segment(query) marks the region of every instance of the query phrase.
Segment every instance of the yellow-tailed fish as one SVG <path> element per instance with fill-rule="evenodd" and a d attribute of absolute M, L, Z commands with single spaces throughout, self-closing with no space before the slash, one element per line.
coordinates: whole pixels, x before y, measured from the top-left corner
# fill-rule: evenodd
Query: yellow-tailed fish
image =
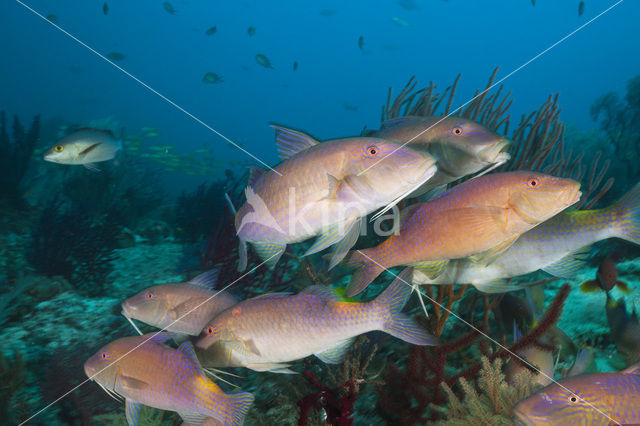
<path fill-rule="evenodd" d="M 246 267 L 246 253 L 245 242 L 251 243 L 260 257 L 270 265 L 275 265 L 287 245 L 318 236 L 306 255 L 318 252 L 335 244 L 330 268 L 341 260 L 358 237 L 361 218 L 380 208 L 386 211 L 433 176 L 436 171 L 435 159 L 427 153 L 403 146 L 399 143 L 377 138 L 359 137 L 331 140 L 320 143 L 304 133 L 274 125 L 278 148 L 282 162 L 269 171 L 253 168 L 245 192 L 247 201 L 238 211 L 235 217 L 235 224 L 240 243 L 240 271 Z"/>
<path fill-rule="evenodd" d="M 640 245 L 640 184 L 636 184 L 633 189 L 612 205 L 602 209 L 592 210 L 569 210 L 555 216 L 520 236 L 515 243 L 488 265 L 469 259 L 462 259 L 450 262 L 446 271 L 436 278 L 430 278 L 423 272 L 416 270 L 413 277 L 414 284 L 472 284 L 479 290 L 485 292 L 501 292 L 519 289 L 516 287 L 507 285 L 504 279 L 519 276 L 541 269 L 553 275 L 570 279 L 585 263 L 585 250 L 593 243 L 610 238 L 620 238 Z"/>
<path fill-rule="evenodd" d="M 176 336 L 171 333 L 152 333 L 141 336 L 121 338 L 105 346 L 85 362 L 84 368 L 86 375 L 102 387 L 108 394 L 123 397 L 126 403 L 125 411 L 129 425 L 136 425 L 141 404 L 164 410 L 175 411 L 189 424 L 199 424 L 209 417 L 219 420 L 225 425 L 242 425 L 245 416 L 254 399 L 250 393 L 225 394 L 214 382 L 209 379 L 200 365 L 191 342 L 185 342 L 176 350 L 163 343 Z"/>
<path fill-rule="evenodd" d="M 448 184 L 468 175 L 489 171 L 505 163 L 510 159 L 510 155 L 505 151 L 510 145 L 510 140 L 473 121 L 458 117 L 414 117 L 408 116 L 392 119 L 384 122 L 381 129 L 373 134 L 373 136 L 399 141 L 413 147 L 426 150 L 438 160 L 438 172 L 430 181 L 411 196 L 418 196 L 429 190 Z"/>
<path fill-rule="evenodd" d="M 408 265 L 424 271 L 427 276 L 434 278 L 446 271 L 449 260 L 475 255 L 478 262 L 490 263 L 522 234 L 578 201 L 581 195 L 579 183 L 571 179 L 564 179 L 533 172 L 520 171 L 481 176 L 457 186 L 431 201 L 410 205 L 401 215 L 399 231 L 376 247 L 352 252 L 349 258 L 349 265 L 360 268 L 352 277 L 347 295 L 352 296 L 364 290 L 384 269 L 402 265 Z"/>
<path fill-rule="evenodd" d="M 150 287 L 127 299 L 122 304 L 122 314 L 130 321 L 135 319 L 170 332 L 191 335 L 198 335 L 209 321 L 221 312 L 237 303 L 237 299 L 229 293 L 222 291 L 216 292 L 213 288 L 217 281 L 218 270 L 215 269 L 202 274 L 187 282 L 162 284 Z M 139 330 L 134 326 L 141 335 Z"/>
<path fill-rule="evenodd" d="M 118 151 L 122 150 L 122 142 L 116 139 L 110 131 L 90 128 L 84 128 L 76 131 L 58 141 L 55 145 L 45 152 L 43 159 L 50 162 L 68 165 L 82 165 L 87 168 L 93 170 L 99 170 L 94 163 L 106 161 L 114 159 Z"/>
<path fill-rule="evenodd" d="M 291 372 L 287 369 L 290 362 L 304 358 L 313 354 L 326 363 L 340 363 L 354 338 L 359 335 L 370 331 L 379 330 L 416 345 L 436 345 L 437 341 L 415 322 L 400 312 L 412 292 L 412 288 L 404 282 L 408 277 L 406 273 L 397 278 L 374 300 L 367 303 L 354 303 L 342 301 L 330 288 L 312 285 L 297 295 L 283 294 L 268 294 L 244 301 L 218 315 L 204 330 L 196 344 L 197 348 L 203 350 L 203 364 L 208 367 L 241 366 L 258 371 Z"/>
<path fill-rule="evenodd" d="M 558 384 L 549 385 L 517 404 L 513 411 L 516 426 L 607 426 L 615 424 L 627 425 L 640 423 L 640 364 L 619 372 L 607 372 L 581 375 L 560 380 Z"/>

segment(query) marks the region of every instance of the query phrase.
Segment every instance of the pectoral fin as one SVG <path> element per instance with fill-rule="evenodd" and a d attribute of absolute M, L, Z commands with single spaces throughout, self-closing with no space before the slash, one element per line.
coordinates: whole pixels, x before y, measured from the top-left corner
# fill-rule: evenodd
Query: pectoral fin
<path fill-rule="evenodd" d="M 286 244 L 282 244 L 262 242 L 252 242 L 251 244 L 256 252 L 263 262 L 265 262 L 267 266 L 274 267 L 284 252 L 286 248 Z"/>
<path fill-rule="evenodd" d="M 447 270 L 446 269 L 449 263 L 448 258 L 443 260 L 426 261 L 413 263 L 410 266 L 422 272 L 426 275 L 431 279 L 435 279 Z"/>
<path fill-rule="evenodd" d="M 142 405 L 130 399 L 126 399 L 125 404 L 125 412 L 127 421 L 130 426 L 136 426 L 138 423 L 139 413 Z"/>
<path fill-rule="evenodd" d="M 332 347 L 322 352 L 314 354 L 318 358 L 325 363 L 330 364 L 340 364 L 344 359 L 350 347 L 354 340 L 354 338 L 350 338 L 341 341 L 336 344 Z"/>
<path fill-rule="evenodd" d="M 83 156 L 85 156 L 96 148 L 100 145 L 100 143 L 96 143 L 89 146 L 82 151 L 80 151 L 78 155 Z"/>
<path fill-rule="evenodd" d="M 504 241 L 490 249 L 469 257 L 472 262 L 481 264 L 485 266 L 489 266 L 515 242 L 520 235 L 517 235 Z"/>
<path fill-rule="evenodd" d="M 567 255 L 556 262 L 541 269 L 550 274 L 558 277 L 570 279 L 573 278 L 580 268 L 584 267 L 586 263 L 586 251 L 581 251 Z"/>
<path fill-rule="evenodd" d="M 330 269 L 342 260 L 357 239 L 358 235 L 360 221 L 358 217 L 331 226 L 325 229 L 321 235 L 317 237 L 313 245 L 305 252 L 304 256 L 316 253 L 325 249 L 335 244 L 337 245 L 332 255 L 330 263 Z"/>
<path fill-rule="evenodd" d="M 148 388 L 149 384 L 146 382 L 129 376 L 121 375 L 119 377 L 120 381 L 125 389 L 133 391 L 143 391 Z"/>

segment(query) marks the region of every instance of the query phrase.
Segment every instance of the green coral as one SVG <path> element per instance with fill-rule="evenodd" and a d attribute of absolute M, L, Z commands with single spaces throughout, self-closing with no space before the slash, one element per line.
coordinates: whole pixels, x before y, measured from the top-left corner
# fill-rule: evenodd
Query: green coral
<path fill-rule="evenodd" d="M 498 358 L 491 363 L 488 358 L 482 357 L 482 367 L 478 381 L 479 391 L 470 383 L 462 377 L 459 382 L 464 394 L 463 400 L 459 399 L 454 393 L 449 386 L 443 383 L 442 385 L 448 397 L 448 406 L 444 407 L 431 406 L 447 419 L 436 423 L 442 425 L 476 425 L 480 424 L 503 425 L 513 425 L 511 418 L 511 409 L 520 401 L 535 392 L 539 386 L 535 384 L 535 377 L 530 371 L 526 369 L 515 376 L 513 384 L 508 384 L 502 371 L 503 361 Z"/>

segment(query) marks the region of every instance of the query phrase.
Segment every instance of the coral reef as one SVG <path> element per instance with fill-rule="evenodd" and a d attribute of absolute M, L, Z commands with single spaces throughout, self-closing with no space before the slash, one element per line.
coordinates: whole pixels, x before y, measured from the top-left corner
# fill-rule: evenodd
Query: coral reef
<path fill-rule="evenodd" d="M 464 400 L 459 399 L 446 383 L 442 384 L 448 399 L 448 406 L 444 407 L 433 406 L 432 408 L 442 414 L 445 419 L 434 423 L 438 425 L 476 425 L 480 424 L 495 425 L 513 425 L 511 411 L 517 402 L 534 393 L 537 389 L 531 372 L 524 370 L 517 374 L 513 384 L 506 383 L 502 370 L 502 360 L 498 358 L 491 363 L 487 357 L 483 356 L 481 360 L 482 368 L 479 373 L 476 387 L 461 377 L 459 382 L 464 394 Z"/>
<path fill-rule="evenodd" d="M 378 387 L 378 413 L 388 421 L 402 425 L 421 424 L 428 420 L 438 420 L 439 412 L 429 409 L 431 405 L 440 406 L 446 403 L 445 386 L 452 387 L 462 378 L 469 380 L 476 376 L 483 364 L 472 360 L 477 354 L 470 351 L 473 344 L 479 352 L 491 361 L 510 358 L 512 354 L 532 345 L 541 345 L 540 340 L 558 320 L 571 287 L 566 283 L 560 290 L 537 325 L 517 342 L 507 348 L 504 346 L 492 351 L 484 340 L 479 340 L 481 333 L 486 334 L 491 332 L 482 325 L 467 324 L 473 327 L 472 331 L 428 349 L 417 347 L 411 347 L 405 370 L 390 364 L 384 374 L 385 387 Z M 484 324 L 490 308 L 494 303 L 487 300 L 481 315 Z M 437 304 L 431 298 L 430 303 Z"/>
<path fill-rule="evenodd" d="M 64 209 L 59 203 L 53 202 L 42 211 L 41 217 L 31 236 L 31 243 L 27 257 L 30 263 L 40 272 L 48 276 L 61 275 L 77 288 L 91 295 L 103 294 L 105 280 L 111 269 L 112 250 L 116 247 L 116 239 L 119 227 L 108 217 L 99 219 L 88 216 L 85 211 L 77 208 L 70 208 Z"/>
<path fill-rule="evenodd" d="M 0 112 L 0 169 L 2 172 L 0 175 L 0 199 L 7 199 L 15 204 L 21 204 L 21 191 L 20 184 L 26 173 L 39 136 L 39 128 L 40 120 L 39 116 L 35 116 L 29 130 L 25 129 L 16 115 L 14 118 L 12 132 L 12 139 L 8 132 L 5 112 Z"/>
<path fill-rule="evenodd" d="M 413 76 L 392 102 L 392 89 L 389 89 L 387 102 L 382 111 L 382 121 L 401 116 L 423 116 L 454 115 L 476 121 L 497 133 L 509 136 L 513 143 L 511 150 L 512 159 L 498 170 L 537 170 L 547 173 L 575 179 L 582 182 L 583 197 L 576 207 L 591 208 L 613 186 L 614 178 L 604 179 L 610 163 L 609 159 L 600 164 L 600 155 L 596 155 L 589 166 L 582 165 L 583 152 L 574 156 L 571 149 L 565 152 L 564 143 L 564 125 L 559 119 L 558 95 L 550 95 L 537 110 L 522 116 L 519 123 L 513 132 L 509 133 L 511 116 L 507 113 L 512 103 L 510 92 L 503 95 L 502 85 L 492 94 L 488 95 L 498 71 L 497 67 L 490 77 L 485 89 L 477 91 L 471 101 L 452 111 L 452 104 L 461 75 L 457 76 L 452 85 L 447 87 L 443 93 L 438 93 L 433 82 L 427 87 L 416 90 L 417 83 Z M 446 98 L 446 103 L 442 111 L 439 107 Z"/>

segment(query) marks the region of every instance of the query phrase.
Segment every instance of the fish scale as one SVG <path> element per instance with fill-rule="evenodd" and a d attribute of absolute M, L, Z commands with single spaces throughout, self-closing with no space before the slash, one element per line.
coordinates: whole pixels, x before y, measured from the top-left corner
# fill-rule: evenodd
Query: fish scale
<path fill-rule="evenodd" d="M 400 232 L 391 236 L 376 247 L 352 252 L 348 259 L 348 265 L 359 269 L 353 275 L 346 296 L 353 296 L 365 289 L 384 269 L 402 265 L 409 265 L 426 271 L 427 276 L 439 276 L 450 259 L 458 259 L 488 251 L 483 257 L 491 258 L 505 249 L 515 238 L 579 200 L 580 195 L 578 182 L 532 172 L 510 172 L 482 176 L 457 186 L 433 200 L 409 206 L 401 216 Z"/>
<path fill-rule="evenodd" d="M 243 366 L 259 370 L 281 370 L 289 362 L 314 354 L 322 358 L 325 351 L 333 351 L 330 357 L 335 363 L 348 347 L 348 341 L 356 336 L 370 331 L 381 330 L 412 343 L 423 345 L 434 344 L 435 340 L 413 321 L 399 312 L 409 296 L 412 288 L 403 282 L 409 276 L 405 274 L 396 279 L 377 299 L 366 303 L 355 303 L 342 301 L 329 289 L 313 286 L 296 295 L 273 295 L 261 296 L 244 301 L 220 314 L 206 327 L 196 345 L 200 349 L 205 351 L 203 363 L 210 367 Z"/>

